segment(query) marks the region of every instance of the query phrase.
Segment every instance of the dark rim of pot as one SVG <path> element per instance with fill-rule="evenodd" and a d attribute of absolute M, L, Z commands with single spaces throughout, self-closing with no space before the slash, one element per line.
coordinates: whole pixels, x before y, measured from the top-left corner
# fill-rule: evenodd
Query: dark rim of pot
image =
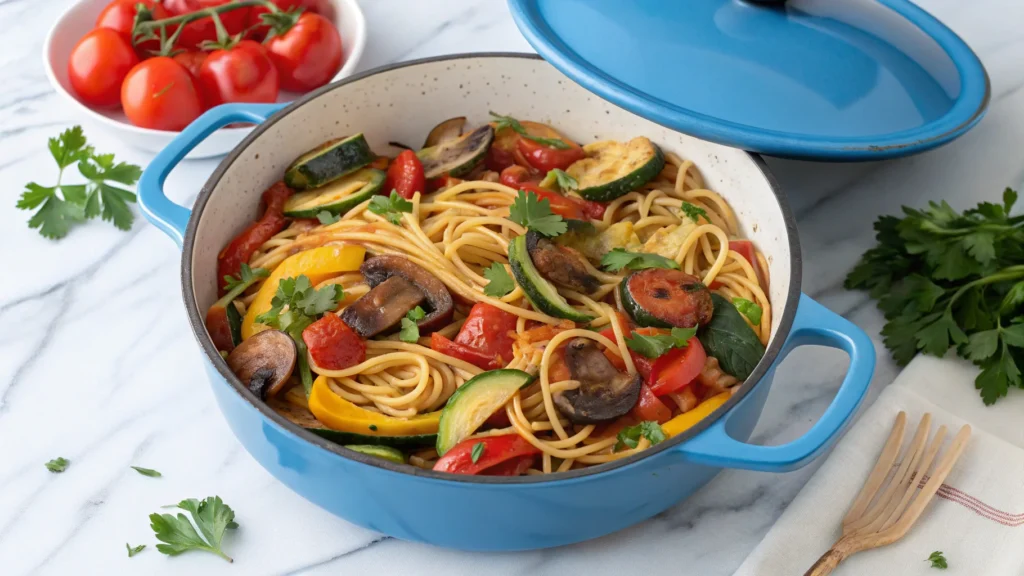
<path fill-rule="evenodd" d="M 204 315 L 198 308 L 193 289 L 192 256 L 199 221 L 211 194 L 228 168 L 247 147 L 271 126 L 308 102 L 336 88 L 381 73 L 422 64 L 455 60 L 489 58 L 515 58 L 543 60 L 534 54 L 495 52 L 455 54 L 414 60 L 381 66 L 322 87 L 301 97 L 282 109 L 256 128 L 223 159 L 204 185 L 195 202 L 184 239 L 182 261 L 182 284 L 183 296 L 192 330 L 198 342 L 219 373 L 241 396 L 281 429 L 336 455 L 371 466 L 429 479 L 454 482 L 512 485 L 566 481 L 599 474 L 626 467 L 676 447 L 704 431 L 750 393 L 767 373 L 778 356 L 789 333 L 799 303 L 802 268 L 799 243 L 794 216 L 784 195 L 763 159 L 757 154 L 747 152 L 769 184 L 782 212 L 792 258 L 788 292 L 778 328 L 763 357 L 747 380 L 724 404 L 685 432 L 632 456 L 606 463 L 552 475 L 502 477 L 460 475 L 426 470 L 407 464 L 399 464 L 350 450 L 314 434 L 292 423 L 257 398 L 233 373 L 212 342 L 205 327 Z"/>

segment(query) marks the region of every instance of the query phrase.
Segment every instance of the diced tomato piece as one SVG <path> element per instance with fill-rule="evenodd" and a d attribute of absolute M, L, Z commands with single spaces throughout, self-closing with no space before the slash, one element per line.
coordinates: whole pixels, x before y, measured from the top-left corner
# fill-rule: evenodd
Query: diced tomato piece
<path fill-rule="evenodd" d="M 455 339 L 455 343 L 472 348 L 494 359 L 501 367 L 512 360 L 514 337 L 518 317 L 487 303 L 479 302 L 473 306 L 467 318 Z"/>
<path fill-rule="evenodd" d="M 494 356 L 487 355 L 473 348 L 455 342 L 436 332 L 431 335 L 431 349 L 435 351 L 469 363 L 486 370 L 502 368 L 505 364 L 499 364 Z"/>
<path fill-rule="evenodd" d="M 499 178 L 500 183 L 507 186 L 518 190 L 521 185 L 526 184 L 536 184 L 540 182 L 536 174 L 531 172 L 528 168 L 516 165 L 510 165 L 501 170 Z"/>
<path fill-rule="evenodd" d="M 642 421 L 656 421 L 660 424 L 666 422 L 672 418 L 672 410 L 656 396 L 654 394 L 646 383 L 642 385 L 638 402 L 632 411 L 633 415 L 638 419 Z"/>
<path fill-rule="evenodd" d="M 366 344 L 340 317 L 332 313 L 328 313 L 302 331 L 302 337 L 316 366 L 330 370 L 342 370 L 362 363 L 366 358 Z"/>
<path fill-rule="evenodd" d="M 386 178 L 381 192 L 388 196 L 393 189 L 403 198 L 411 199 L 415 192 L 425 192 L 426 186 L 423 164 L 412 150 L 403 150 L 388 167 Z"/>
<path fill-rule="evenodd" d="M 509 434 L 480 438 L 471 438 L 457 444 L 448 451 L 435 463 L 434 470 L 448 473 L 474 475 L 483 473 L 490 468 L 514 458 L 518 459 L 523 456 L 530 456 L 540 453 L 539 449 L 517 434 Z M 472 454 L 474 447 L 482 443 L 482 449 L 476 462 L 472 461 Z M 510 473 L 520 468 L 516 466 L 511 469 L 501 468 L 496 471 Z"/>
<path fill-rule="evenodd" d="M 266 208 L 262 217 L 248 227 L 231 241 L 218 255 L 218 279 L 222 279 L 226 276 L 237 276 L 240 270 L 241 264 L 248 262 L 254 252 L 264 243 L 284 228 L 286 221 L 283 211 L 284 204 L 293 192 L 282 182 L 277 182 L 264 192 L 262 198 Z M 219 284 L 220 294 L 224 293 L 224 285 L 221 280 Z"/>
<path fill-rule="evenodd" d="M 651 368 L 651 391 L 657 396 L 679 391 L 693 382 L 701 372 L 707 357 L 704 349 L 697 337 L 692 337 L 685 348 L 673 348 L 656 359 Z"/>

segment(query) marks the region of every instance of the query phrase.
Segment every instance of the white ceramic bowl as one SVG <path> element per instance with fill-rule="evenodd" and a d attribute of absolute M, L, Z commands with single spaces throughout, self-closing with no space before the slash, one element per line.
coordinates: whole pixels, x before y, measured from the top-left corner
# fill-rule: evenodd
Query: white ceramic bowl
<path fill-rule="evenodd" d="M 56 22 L 48 34 L 43 51 L 44 69 L 53 88 L 83 114 L 89 123 L 116 136 L 120 141 L 155 154 L 167 146 L 180 132 L 140 128 L 131 124 L 121 110 L 94 110 L 78 101 L 72 91 L 67 72 L 67 64 L 71 50 L 84 35 L 93 29 L 97 16 L 111 0 L 81 0 L 69 8 Z M 356 0 L 331 0 L 335 14 L 333 21 L 338 29 L 343 41 L 344 65 L 333 80 L 337 80 L 351 75 L 357 67 L 365 46 L 367 36 L 364 16 Z M 186 156 L 193 159 L 223 155 L 232 149 L 251 131 L 251 127 L 219 129 Z M 281 91 L 278 102 L 288 102 L 302 95 L 297 93 Z"/>

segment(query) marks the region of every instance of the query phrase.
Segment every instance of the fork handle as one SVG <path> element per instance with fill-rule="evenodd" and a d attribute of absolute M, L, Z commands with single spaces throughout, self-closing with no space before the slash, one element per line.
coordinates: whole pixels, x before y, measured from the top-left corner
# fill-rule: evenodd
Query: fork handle
<path fill-rule="evenodd" d="M 835 568 L 846 558 L 847 554 L 839 545 L 838 541 L 833 547 L 822 555 L 814 565 L 806 572 L 804 576 L 826 576 L 832 573 Z"/>

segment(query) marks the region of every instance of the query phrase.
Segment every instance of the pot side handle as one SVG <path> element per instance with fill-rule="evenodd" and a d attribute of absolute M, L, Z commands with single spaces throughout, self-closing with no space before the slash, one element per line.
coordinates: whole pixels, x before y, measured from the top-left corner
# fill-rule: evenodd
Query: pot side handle
<path fill-rule="evenodd" d="M 820 418 L 803 436 L 785 444 L 774 446 L 761 446 L 735 440 L 728 432 L 730 418 L 735 417 L 743 403 L 753 399 L 750 395 L 706 430 L 678 447 L 686 459 L 695 463 L 718 467 L 777 472 L 788 471 L 802 467 L 830 446 L 861 404 L 871 380 L 875 364 L 875 351 L 872 341 L 862 329 L 802 293 L 791 333 L 780 355 L 780 361 L 798 346 L 809 345 L 826 346 L 843 350 L 851 356 L 848 371 L 833 401 Z"/>
<path fill-rule="evenodd" d="M 191 123 L 165 148 L 151 161 L 142 174 L 137 188 L 139 206 L 146 219 L 169 236 L 181 248 L 184 234 L 190 215 L 190 210 L 171 201 L 164 193 L 164 184 L 168 175 L 188 153 L 213 132 L 234 122 L 263 123 L 284 104 L 225 104 L 210 109 Z"/>

